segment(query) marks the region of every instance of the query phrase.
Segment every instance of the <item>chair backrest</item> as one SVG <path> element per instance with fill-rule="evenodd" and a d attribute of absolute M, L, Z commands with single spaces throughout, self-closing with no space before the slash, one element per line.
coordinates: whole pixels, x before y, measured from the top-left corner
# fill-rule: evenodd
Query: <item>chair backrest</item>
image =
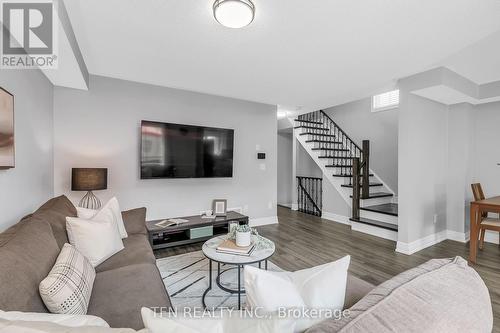
<path fill-rule="evenodd" d="M 484 200 L 485 198 L 484 191 L 483 193 L 482 187 L 480 183 L 475 183 L 471 185 L 474 198 L 475 201 Z M 484 212 L 481 214 L 482 218 L 486 218 L 488 217 L 488 213 L 486 212 Z"/>
<path fill-rule="evenodd" d="M 483 191 L 480 183 L 475 183 L 471 185 L 474 198 L 475 201 L 484 200 L 485 198 L 484 193 Z"/>

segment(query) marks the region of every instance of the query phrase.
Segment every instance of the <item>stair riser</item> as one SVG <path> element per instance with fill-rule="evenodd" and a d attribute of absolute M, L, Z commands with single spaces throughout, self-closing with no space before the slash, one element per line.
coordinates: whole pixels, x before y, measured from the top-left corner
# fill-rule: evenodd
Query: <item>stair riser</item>
<path fill-rule="evenodd" d="M 398 225 L 398 217 L 390 215 L 373 212 L 370 211 L 360 210 L 360 217 L 375 220 L 392 224 L 397 225 Z"/>
<path fill-rule="evenodd" d="M 360 205 L 361 207 L 365 207 L 370 206 L 383 204 L 392 203 L 392 197 L 381 197 L 381 198 L 361 199 L 360 201 Z"/>
<path fill-rule="evenodd" d="M 356 231 L 372 235 L 390 240 L 395 241 L 397 241 L 398 237 L 397 232 L 395 231 L 390 230 L 365 224 L 352 221 L 351 222 L 351 230 Z"/>

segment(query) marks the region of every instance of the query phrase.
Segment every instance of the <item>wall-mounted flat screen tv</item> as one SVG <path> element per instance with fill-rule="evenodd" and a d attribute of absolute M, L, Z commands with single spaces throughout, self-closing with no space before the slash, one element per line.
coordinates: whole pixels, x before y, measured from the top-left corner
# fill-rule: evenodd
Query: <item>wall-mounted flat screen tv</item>
<path fill-rule="evenodd" d="M 142 121 L 141 126 L 141 179 L 170 178 L 199 178 L 222 177 L 233 177 L 233 158 L 234 130 L 217 128 L 148 121 Z"/>

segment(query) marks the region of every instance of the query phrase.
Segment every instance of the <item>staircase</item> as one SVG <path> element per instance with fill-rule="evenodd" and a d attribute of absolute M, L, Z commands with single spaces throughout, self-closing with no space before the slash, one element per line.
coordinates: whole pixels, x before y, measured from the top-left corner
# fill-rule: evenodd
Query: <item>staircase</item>
<path fill-rule="evenodd" d="M 369 166 L 370 146 L 369 141 L 363 141 L 362 146 L 358 146 L 323 110 L 310 113 L 301 115 L 295 120 L 294 135 L 300 143 L 321 169 L 325 178 L 331 183 L 352 210 L 350 221 L 352 229 L 392 240 L 397 240 L 398 222 L 398 207 L 394 200 L 394 193 Z"/>

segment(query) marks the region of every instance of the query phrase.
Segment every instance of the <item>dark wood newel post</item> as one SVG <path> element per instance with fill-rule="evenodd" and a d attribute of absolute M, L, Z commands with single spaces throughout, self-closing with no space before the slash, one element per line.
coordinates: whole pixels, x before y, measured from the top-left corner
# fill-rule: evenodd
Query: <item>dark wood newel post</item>
<path fill-rule="evenodd" d="M 369 179 L 370 171 L 369 162 L 370 148 L 370 144 L 369 140 L 363 140 L 362 145 L 362 160 L 363 164 L 362 181 L 361 198 L 365 199 L 369 198 Z"/>
<path fill-rule="evenodd" d="M 360 164 L 361 166 L 360 159 L 357 157 L 353 159 L 353 168 L 352 179 L 353 184 L 352 207 L 352 218 L 355 219 L 359 219 L 360 215 L 360 185 L 359 187 L 360 181 Z"/>

